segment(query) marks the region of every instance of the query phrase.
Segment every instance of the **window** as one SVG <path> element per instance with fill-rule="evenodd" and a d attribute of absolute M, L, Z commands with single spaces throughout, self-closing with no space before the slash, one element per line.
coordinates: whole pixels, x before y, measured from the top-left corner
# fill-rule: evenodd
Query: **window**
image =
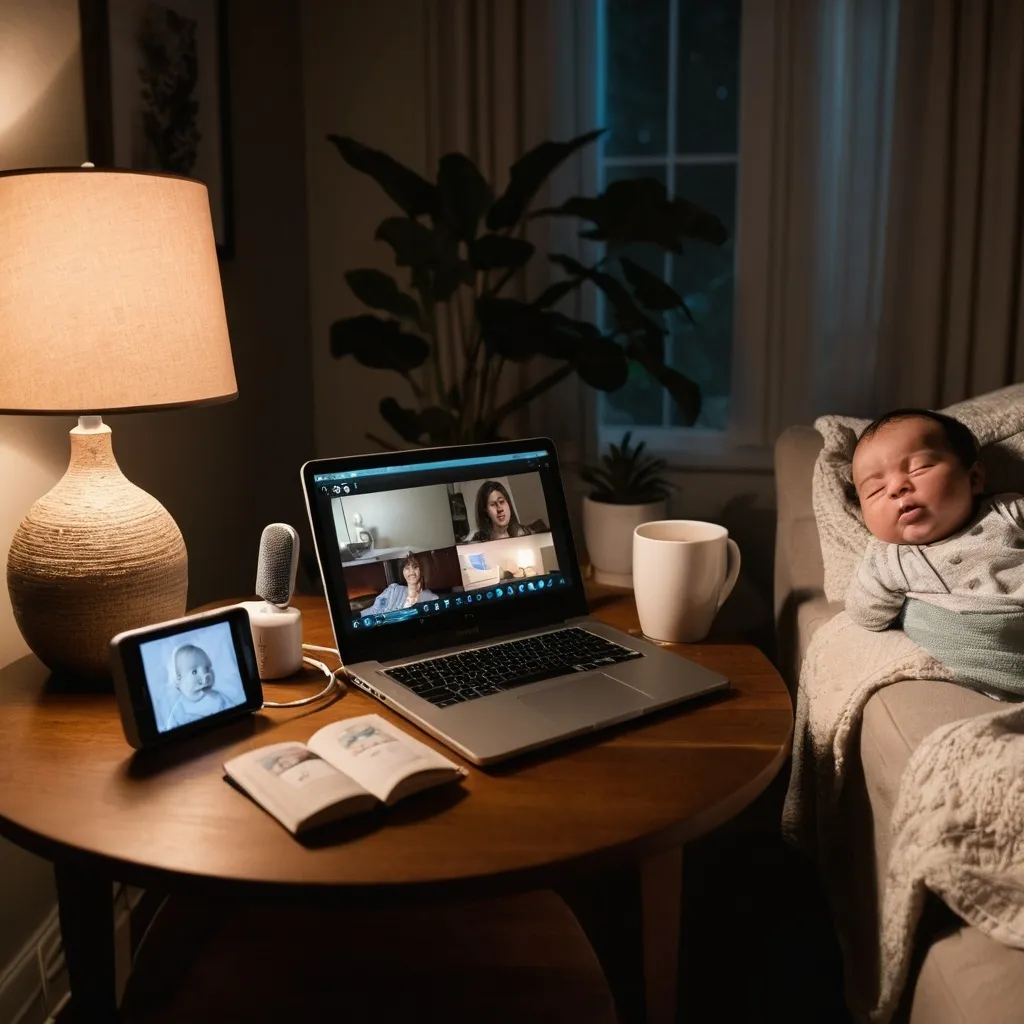
<path fill-rule="evenodd" d="M 661 435 L 657 447 L 678 447 L 664 442 L 668 437 L 720 441 L 729 427 L 733 387 L 733 335 L 740 85 L 740 31 L 742 0 L 600 0 L 596 30 L 598 122 L 610 128 L 598 156 L 600 188 L 620 178 L 653 177 L 663 183 L 668 195 L 690 199 L 717 214 L 729 232 L 730 240 L 719 249 L 696 241 L 685 245 L 681 256 L 646 246 L 624 253 L 671 284 L 684 298 L 696 323 L 674 313 L 666 316 L 665 360 L 700 384 L 703 410 L 693 429 L 684 431 L 677 411 L 668 394 L 637 365 L 624 389 L 601 396 L 598 412 L 601 439 L 619 437 L 624 428 L 635 427 L 638 434 Z"/>

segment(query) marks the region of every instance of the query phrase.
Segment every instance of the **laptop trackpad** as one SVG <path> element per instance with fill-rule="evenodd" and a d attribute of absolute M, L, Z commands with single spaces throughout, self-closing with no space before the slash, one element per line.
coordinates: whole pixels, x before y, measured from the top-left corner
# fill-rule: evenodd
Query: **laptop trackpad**
<path fill-rule="evenodd" d="M 653 701 L 647 695 L 603 673 L 593 673 L 538 692 L 521 694 L 518 699 L 560 726 L 568 727 L 583 724 L 600 724 L 628 717 L 632 711 L 638 713 Z"/>

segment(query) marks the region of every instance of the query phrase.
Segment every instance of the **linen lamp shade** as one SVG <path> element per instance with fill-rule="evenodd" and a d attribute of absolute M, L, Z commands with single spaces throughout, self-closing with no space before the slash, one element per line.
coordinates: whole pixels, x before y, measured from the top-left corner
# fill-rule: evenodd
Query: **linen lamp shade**
<path fill-rule="evenodd" d="M 225 400 L 237 393 L 206 186 L 197 181 L 167 175 L 88 169 L 0 173 L 0 411 L 26 413 L 96 413 L 139 410 Z"/>
<path fill-rule="evenodd" d="M 171 175 L 78 168 L 0 172 L 0 413 L 79 413 L 79 424 L 71 432 L 71 459 L 65 476 L 32 506 L 11 541 L 6 578 L 16 621 L 29 647 L 55 672 L 74 677 L 109 676 L 109 640 L 119 632 L 184 615 L 187 595 L 187 556 L 183 539 L 172 517 L 155 498 L 125 479 L 114 458 L 110 430 L 98 414 L 215 402 L 234 398 L 237 393 L 207 191 L 203 183 Z"/>

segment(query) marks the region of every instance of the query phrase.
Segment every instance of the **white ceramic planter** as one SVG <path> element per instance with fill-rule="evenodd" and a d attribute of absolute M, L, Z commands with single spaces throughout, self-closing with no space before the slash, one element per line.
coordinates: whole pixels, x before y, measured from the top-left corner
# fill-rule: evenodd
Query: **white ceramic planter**
<path fill-rule="evenodd" d="M 583 525 L 585 542 L 596 582 L 615 586 L 632 587 L 632 568 L 633 534 L 635 527 L 646 522 L 667 518 L 667 499 L 638 505 L 621 505 L 595 501 L 588 497 L 583 498 Z"/>

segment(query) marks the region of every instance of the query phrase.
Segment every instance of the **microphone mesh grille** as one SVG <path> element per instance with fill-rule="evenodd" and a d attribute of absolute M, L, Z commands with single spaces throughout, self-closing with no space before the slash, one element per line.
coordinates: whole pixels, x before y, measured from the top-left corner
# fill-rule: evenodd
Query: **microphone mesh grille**
<path fill-rule="evenodd" d="M 276 523 L 266 526 L 261 537 L 256 582 L 256 594 L 270 603 L 285 606 L 292 598 L 298 559 L 299 538 L 296 531 L 288 524 Z"/>

